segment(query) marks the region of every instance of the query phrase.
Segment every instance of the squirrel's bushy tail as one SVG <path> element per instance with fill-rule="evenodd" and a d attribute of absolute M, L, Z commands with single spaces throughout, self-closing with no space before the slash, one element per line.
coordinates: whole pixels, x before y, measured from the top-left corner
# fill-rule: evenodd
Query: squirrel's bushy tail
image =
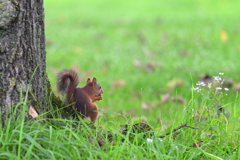
<path fill-rule="evenodd" d="M 79 82 L 79 78 L 77 73 L 73 70 L 69 69 L 71 70 L 62 70 L 62 71 L 58 73 L 57 80 L 57 86 L 59 91 L 65 94 L 66 94 L 66 102 L 65 100 L 66 105 L 70 104 L 74 102 L 73 94 L 74 94 L 75 89 L 77 86 Z"/>

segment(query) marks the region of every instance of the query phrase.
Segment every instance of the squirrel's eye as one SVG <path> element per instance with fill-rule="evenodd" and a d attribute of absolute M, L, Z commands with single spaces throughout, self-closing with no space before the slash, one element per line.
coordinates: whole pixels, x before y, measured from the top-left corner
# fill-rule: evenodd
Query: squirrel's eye
<path fill-rule="evenodd" d="M 101 89 L 101 86 L 98 88 Z"/>

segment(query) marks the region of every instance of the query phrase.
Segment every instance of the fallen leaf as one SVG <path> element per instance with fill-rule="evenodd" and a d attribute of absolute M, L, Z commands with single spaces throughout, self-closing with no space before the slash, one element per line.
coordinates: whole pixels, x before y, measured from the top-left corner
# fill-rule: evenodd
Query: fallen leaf
<path fill-rule="evenodd" d="M 181 96 L 171 97 L 170 94 L 166 94 L 162 96 L 161 100 L 161 104 L 164 104 L 170 102 L 176 102 L 180 103 L 185 104 L 185 99 Z"/>
<path fill-rule="evenodd" d="M 164 94 L 161 98 L 161 104 L 162 104 L 166 103 L 170 101 L 170 94 Z"/>
<path fill-rule="evenodd" d="M 113 81 L 112 84 L 112 90 L 115 90 L 116 88 L 123 87 L 126 85 L 126 81 L 122 79 L 117 79 Z"/>
<path fill-rule="evenodd" d="M 135 60 L 133 64 L 134 64 L 135 67 L 142 67 L 142 64 L 139 60 Z"/>
<path fill-rule="evenodd" d="M 32 118 L 34 118 L 38 117 L 38 114 L 35 109 L 31 106 L 30 105 L 29 111 L 30 112 L 28 112 L 31 117 L 32 115 Z"/>
<path fill-rule="evenodd" d="M 201 139 L 199 142 L 195 143 L 192 145 L 190 146 L 194 148 L 201 147 L 203 141 Z"/>
<path fill-rule="evenodd" d="M 102 139 L 98 139 L 98 143 L 100 147 L 105 145 L 107 143 Z"/>
<path fill-rule="evenodd" d="M 142 105 L 141 105 L 144 110 L 149 110 L 150 108 L 149 103 L 143 102 Z"/>
<path fill-rule="evenodd" d="M 150 62 L 146 64 L 144 68 L 148 71 L 154 72 L 153 71 L 155 70 L 156 66 L 157 65 L 153 62 Z"/>
<path fill-rule="evenodd" d="M 163 68 L 163 65 L 161 64 L 157 64 L 154 62 L 150 62 L 144 63 L 140 62 L 142 61 L 136 60 L 133 62 L 134 67 L 141 68 L 145 71 L 150 72 L 151 72 L 155 71 L 157 67 L 162 68 Z"/>
<path fill-rule="evenodd" d="M 171 101 L 177 102 L 180 103 L 185 104 L 185 99 L 183 97 L 179 96 L 175 97 L 171 97 L 170 100 Z"/>
<path fill-rule="evenodd" d="M 159 102 L 155 101 L 150 101 L 152 102 L 142 102 L 142 104 L 141 105 L 144 110 L 149 110 L 155 108 L 159 105 Z"/>
<path fill-rule="evenodd" d="M 178 86 L 182 86 L 184 83 L 183 79 L 179 79 L 175 78 L 177 79 L 173 79 L 167 83 L 167 86 L 172 89 L 176 88 Z"/>

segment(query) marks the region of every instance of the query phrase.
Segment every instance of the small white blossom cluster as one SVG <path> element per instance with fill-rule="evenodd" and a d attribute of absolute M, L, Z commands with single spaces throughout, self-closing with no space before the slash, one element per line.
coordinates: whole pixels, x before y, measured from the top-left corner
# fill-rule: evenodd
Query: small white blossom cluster
<path fill-rule="evenodd" d="M 221 78 L 222 75 L 224 75 L 224 73 L 219 73 L 220 76 L 216 76 L 214 77 L 214 81 L 213 83 L 217 82 L 215 83 L 219 86 L 215 88 L 217 92 L 218 91 L 224 89 L 221 87 L 223 84 L 225 80 L 226 79 Z M 212 88 L 213 84 L 211 83 L 206 84 L 203 82 L 197 81 L 199 82 L 195 84 L 198 86 L 194 88 L 195 91 L 200 92 L 201 92 L 202 89 L 200 88 L 203 87 L 208 86 L 206 87 L 211 88 Z M 225 92 L 226 91 L 230 90 L 228 88 L 224 88 Z"/>
<path fill-rule="evenodd" d="M 205 84 L 204 82 L 197 81 L 199 82 L 195 84 L 199 87 L 194 88 L 195 91 L 200 92 L 201 91 L 201 87 L 203 87 L 208 86 L 206 87 L 211 88 L 212 87 L 212 83 Z"/>
<path fill-rule="evenodd" d="M 208 83 L 208 87 L 207 85 L 208 88 L 212 88 L 212 83 Z"/>
<path fill-rule="evenodd" d="M 201 88 L 199 87 L 195 87 L 194 90 L 198 92 L 202 91 L 201 90 Z"/>
<path fill-rule="evenodd" d="M 222 85 L 224 83 L 225 79 L 223 79 L 219 76 L 215 76 L 214 79 L 214 81 L 218 82 L 217 83 Z"/>
<path fill-rule="evenodd" d="M 200 92 L 201 90 L 201 86 L 205 86 L 207 85 L 203 82 L 197 81 L 199 82 L 195 84 L 199 87 L 194 88 L 195 91 Z"/>
<path fill-rule="evenodd" d="M 197 81 L 199 82 L 195 84 L 198 86 L 205 86 L 207 85 L 203 82 Z"/>

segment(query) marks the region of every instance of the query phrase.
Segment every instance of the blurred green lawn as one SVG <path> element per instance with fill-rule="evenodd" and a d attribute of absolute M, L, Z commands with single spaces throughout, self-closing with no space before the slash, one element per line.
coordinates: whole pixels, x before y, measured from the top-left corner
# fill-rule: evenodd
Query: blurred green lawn
<path fill-rule="evenodd" d="M 157 125 L 161 123 L 168 124 L 177 121 L 184 121 L 181 117 L 183 112 L 183 108 L 197 108 L 202 101 L 201 97 L 196 95 L 195 99 L 193 99 L 191 88 L 197 82 L 200 74 L 207 73 L 215 77 L 220 72 L 226 73 L 223 75 L 235 81 L 239 81 L 240 57 L 240 28 L 239 17 L 240 1 L 235 0 L 231 1 L 223 0 L 198 0 L 194 1 L 188 0 L 150 0 L 146 1 L 128 0 L 115 1 L 105 0 L 73 0 L 69 1 L 57 0 L 45 0 L 45 17 L 47 52 L 47 71 L 55 93 L 56 91 L 56 73 L 62 69 L 67 68 L 73 68 L 78 69 L 81 77 L 80 87 L 84 84 L 87 77 L 96 77 L 104 89 L 103 100 L 97 103 L 100 109 L 106 112 L 100 119 L 114 121 L 114 124 L 120 124 L 126 121 L 125 117 L 131 117 L 135 120 L 143 118 L 153 125 Z M 159 100 L 168 92 L 173 96 L 181 96 L 185 99 L 186 103 L 171 102 L 161 105 Z M 182 80 L 184 84 L 171 91 L 167 85 L 172 79 L 178 79 Z M 224 99 L 224 104 L 234 101 L 236 96 L 234 91 L 229 91 L 228 97 Z M 188 102 L 192 100 L 194 100 L 194 104 Z M 231 104 L 227 108 L 231 111 Z M 125 116 L 119 116 L 118 112 Z"/>

